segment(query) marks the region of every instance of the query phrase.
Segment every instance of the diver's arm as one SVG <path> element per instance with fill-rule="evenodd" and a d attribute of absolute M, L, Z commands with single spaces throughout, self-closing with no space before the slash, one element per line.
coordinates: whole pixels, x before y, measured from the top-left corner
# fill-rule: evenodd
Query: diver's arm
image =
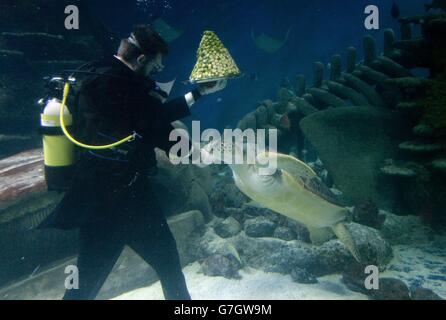
<path fill-rule="evenodd" d="M 185 97 L 180 97 L 178 98 L 177 98 L 167 102 L 163 105 L 161 110 L 163 110 L 164 114 L 164 118 L 168 123 L 173 122 L 187 117 L 191 115 L 190 106 L 188 102 Z"/>
<path fill-rule="evenodd" d="M 222 90 L 226 87 L 227 83 L 227 80 L 221 80 L 213 82 L 200 84 L 195 90 L 194 90 L 185 95 L 186 102 L 188 103 L 190 109 L 193 106 L 198 99 L 205 95 L 208 95 Z"/>
<path fill-rule="evenodd" d="M 191 92 L 187 93 L 185 96 L 186 101 L 190 109 L 196 102 L 196 101 L 202 97 L 202 94 L 199 89 L 196 89 Z"/>

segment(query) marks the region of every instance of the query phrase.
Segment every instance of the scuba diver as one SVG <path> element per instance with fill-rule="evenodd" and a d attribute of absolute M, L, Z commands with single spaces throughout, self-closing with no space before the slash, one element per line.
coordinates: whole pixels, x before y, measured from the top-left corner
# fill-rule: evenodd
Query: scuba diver
<path fill-rule="evenodd" d="M 74 114 L 75 122 L 74 132 L 77 139 L 91 145 L 103 145 L 116 141 L 135 131 L 135 139 L 113 149 L 99 150 L 82 149 L 66 194 L 51 216 L 42 224 L 41 228 L 55 228 L 65 230 L 79 229 L 79 254 L 77 264 L 79 272 L 79 289 L 66 290 L 64 300 L 89 300 L 95 298 L 118 259 L 125 245 L 129 246 L 147 262 L 157 273 L 161 282 L 165 298 L 169 300 L 190 300 L 176 244 L 165 217 L 151 190 L 151 179 L 156 173 L 157 166 L 155 148 L 159 148 L 167 152 L 176 143 L 169 140 L 173 122 L 190 115 L 190 108 L 200 97 L 222 90 L 226 87 L 226 81 L 218 81 L 211 84 L 200 84 L 191 92 L 182 97 L 167 101 L 168 95 L 150 77 L 163 70 L 162 57 L 168 54 L 168 45 L 150 26 L 137 25 L 128 39 L 122 40 L 117 55 L 94 65 L 94 71 L 82 83 L 77 110 Z"/>

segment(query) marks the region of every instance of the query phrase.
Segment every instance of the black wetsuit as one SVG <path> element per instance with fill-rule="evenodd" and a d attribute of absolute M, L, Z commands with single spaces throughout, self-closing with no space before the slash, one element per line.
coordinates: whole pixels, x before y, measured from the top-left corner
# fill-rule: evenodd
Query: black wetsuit
<path fill-rule="evenodd" d="M 122 146 L 120 152 L 110 150 L 100 151 L 91 151 L 83 150 L 70 188 L 54 213 L 44 224 L 45 227 L 53 227 L 63 229 L 80 229 L 80 249 L 78 263 L 80 286 L 79 290 L 67 290 L 64 299 L 94 299 L 114 266 L 125 245 L 129 245 L 148 263 L 154 268 L 160 279 L 166 299 L 190 300 L 183 273 L 175 241 L 160 207 L 150 191 L 152 170 L 156 168 L 155 147 L 168 151 L 173 143 L 169 141 L 169 135 L 172 129 L 171 122 L 191 115 L 185 97 L 163 104 L 149 93 L 154 91 L 163 94 L 156 87 L 156 83 L 138 76 L 118 59 L 113 59 L 105 64 L 104 76 L 93 76 L 85 82 L 80 100 L 86 99 L 89 103 L 81 103 L 78 112 L 76 130 L 79 140 L 95 145 L 101 145 L 119 140 L 136 131 L 142 138 Z"/>

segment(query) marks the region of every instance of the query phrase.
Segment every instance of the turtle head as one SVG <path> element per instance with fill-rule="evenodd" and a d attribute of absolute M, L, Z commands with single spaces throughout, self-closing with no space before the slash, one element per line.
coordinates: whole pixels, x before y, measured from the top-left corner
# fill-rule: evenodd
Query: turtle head
<path fill-rule="evenodd" d="M 245 142 L 240 144 L 233 141 L 229 141 L 218 139 L 206 145 L 202 150 L 202 159 L 208 163 L 224 163 L 230 165 L 244 165 L 255 164 L 255 150 L 256 152 L 255 145 L 251 144 Z"/>
<path fill-rule="evenodd" d="M 254 168 L 257 173 L 261 175 L 273 175 L 277 170 L 277 162 L 273 156 L 263 157 L 258 156 L 264 154 L 265 150 L 259 148 L 256 144 L 244 141 L 239 143 L 239 142 L 231 140 L 225 140 L 217 139 L 206 145 L 201 151 L 202 160 L 206 165 L 223 163 L 229 165 L 233 169 Z"/>

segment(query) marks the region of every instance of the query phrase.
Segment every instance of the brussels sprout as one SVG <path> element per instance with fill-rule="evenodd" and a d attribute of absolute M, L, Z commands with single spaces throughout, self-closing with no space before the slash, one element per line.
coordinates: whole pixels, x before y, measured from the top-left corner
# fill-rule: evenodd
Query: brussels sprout
<path fill-rule="evenodd" d="M 197 51 L 197 63 L 194 67 L 190 77 L 191 80 L 202 80 L 212 78 L 226 77 L 239 75 L 240 71 L 235 62 L 232 58 L 229 52 L 213 31 L 205 31 L 201 41 L 200 42 L 200 46 Z"/>

